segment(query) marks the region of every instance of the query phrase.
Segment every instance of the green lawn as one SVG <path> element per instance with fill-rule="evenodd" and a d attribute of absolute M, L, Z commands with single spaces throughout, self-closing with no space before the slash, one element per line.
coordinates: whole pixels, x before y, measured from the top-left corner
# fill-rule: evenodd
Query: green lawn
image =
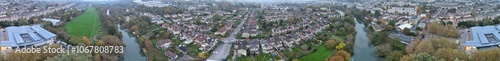
<path fill-rule="evenodd" d="M 285 50 L 282 51 L 285 56 L 289 58 L 296 58 L 294 57 L 296 56 L 292 55 L 293 51 Z"/>
<path fill-rule="evenodd" d="M 298 49 L 301 47 L 296 47 L 292 48 L 292 49 L 296 56 L 302 55 L 303 53 Z"/>
<path fill-rule="evenodd" d="M 100 23 L 98 14 L 94 8 L 90 6 L 89 6 L 84 13 L 74 18 L 69 22 L 66 23 L 65 27 L 67 32 L 72 35 L 75 36 L 82 37 L 80 36 L 85 36 L 91 40 L 92 40 L 92 36 L 93 36 L 99 32 L 97 32 L 100 28 Z"/>
<path fill-rule="evenodd" d="M 275 57 L 274 58 L 271 54 L 267 54 L 261 53 L 263 54 L 258 54 L 257 57 L 257 61 L 269 61 L 276 60 Z"/>
<path fill-rule="evenodd" d="M 255 61 L 257 60 L 253 60 L 253 56 L 249 55 L 250 56 L 246 56 L 238 57 L 236 61 Z"/>
<path fill-rule="evenodd" d="M 200 57 L 197 55 L 203 51 L 198 50 L 199 48 L 199 46 L 194 44 L 186 44 L 187 48 L 188 48 L 187 53 L 189 56 L 197 58 Z"/>
<path fill-rule="evenodd" d="M 322 45 L 314 52 L 312 52 L 312 53 L 300 58 L 299 57 L 300 61 L 324 61 L 328 56 L 329 55 L 333 53 L 333 51 L 331 50 L 329 50 L 325 47 L 327 46 Z"/>

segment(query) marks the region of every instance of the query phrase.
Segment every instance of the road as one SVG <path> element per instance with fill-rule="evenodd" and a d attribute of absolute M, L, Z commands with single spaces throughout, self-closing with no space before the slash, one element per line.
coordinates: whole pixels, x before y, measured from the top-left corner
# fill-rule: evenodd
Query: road
<path fill-rule="evenodd" d="M 432 18 L 438 18 L 438 14 L 439 15 L 442 13 L 443 9 L 444 8 L 439 8 L 435 14 L 433 14 Z"/>
<path fill-rule="evenodd" d="M 236 39 L 235 38 L 237 34 L 238 33 L 239 33 L 241 29 L 243 26 L 243 25 L 248 18 L 247 19 L 248 15 L 247 15 L 241 22 L 233 31 L 228 37 L 224 38 L 222 38 L 223 43 L 220 43 L 213 52 L 218 52 L 216 53 L 212 53 L 212 55 L 207 59 L 210 60 L 215 60 L 219 61 L 225 59 L 227 59 L 225 58 L 229 55 L 232 45 L 232 41 L 233 43 Z"/>

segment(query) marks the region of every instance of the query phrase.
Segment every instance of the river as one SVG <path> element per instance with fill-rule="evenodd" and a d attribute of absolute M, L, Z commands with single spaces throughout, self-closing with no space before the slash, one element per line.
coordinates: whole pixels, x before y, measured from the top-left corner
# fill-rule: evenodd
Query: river
<path fill-rule="evenodd" d="M 374 46 L 370 42 L 366 32 L 364 29 L 365 29 L 365 25 L 363 23 L 359 23 L 356 18 L 354 19 L 356 23 L 355 27 L 356 33 L 354 47 L 354 53 L 353 60 L 356 61 L 377 61 L 377 57 L 371 54 L 376 50 Z"/>
<path fill-rule="evenodd" d="M 118 30 L 121 32 L 122 36 L 122 41 L 125 45 L 124 59 L 123 61 L 145 61 L 147 60 L 145 56 L 140 53 L 142 53 L 141 50 L 142 50 L 137 42 L 135 37 L 134 36 L 130 36 L 130 34 L 126 31 L 121 29 L 121 25 L 118 24 L 117 27 L 118 25 Z"/>

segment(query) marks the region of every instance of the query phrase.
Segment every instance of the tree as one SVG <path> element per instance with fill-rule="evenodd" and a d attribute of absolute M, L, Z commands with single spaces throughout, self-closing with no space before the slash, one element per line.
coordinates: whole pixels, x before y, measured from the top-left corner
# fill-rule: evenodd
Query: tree
<path fill-rule="evenodd" d="M 346 59 L 341 56 L 336 56 L 338 55 L 334 56 L 327 60 L 330 61 L 346 61 L 344 60 Z"/>
<path fill-rule="evenodd" d="M 216 14 L 212 16 L 212 20 L 216 20 L 217 21 L 221 20 L 221 15 L 217 14 Z"/>
<path fill-rule="evenodd" d="M 291 60 L 293 61 L 301 61 L 299 59 L 295 58 L 293 59 Z"/>
<path fill-rule="evenodd" d="M 425 8 L 423 4 L 419 5 L 418 6 L 418 7 L 416 11 L 417 11 L 417 15 L 418 14 L 424 13 L 423 12 Z"/>
<path fill-rule="evenodd" d="M 83 38 L 75 37 L 71 37 L 69 41 L 69 44 L 76 45 L 79 43 L 81 43 L 82 39 Z"/>
<path fill-rule="evenodd" d="M 389 26 L 386 27 L 385 30 L 390 31 L 394 29 L 394 27 L 389 25 Z"/>
<path fill-rule="evenodd" d="M 432 44 L 434 48 L 434 50 L 440 49 L 441 48 L 445 48 L 456 49 L 457 47 L 455 46 L 458 46 L 456 43 L 446 38 L 442 37 L 437 38 L 435 37 L 431 37 L 430 41 Z"/>
<path fill-rule="evenodd" d="M 439 58 L 441 58 L 447 60 L 453 60 L 457 59 L 462 60 L 467 60 L 467 54 L 463 51 L 458 49 L 442 48 L 440 49 L 438 49 L 434 55 Z"/>
<path fill-rule="evenodd" d="M 4 57 L 0 58 L 0 61 L 4 61 L 4 58 L 2 58 Z M 3 53 L 0 53 L 0 56 L 5 56 L 3 54 Z"/>
<path fill-rule="evenodd" d="M 10 53 L 12 54 L 8 54 L 6 57 L 7 60 L 12 61 L 33 61 L 40 60 L 40 59 L 36 57 L 32 57 L 34 56 L 34 53 Z M 30 59 L 25 59 L 27 58 L 32 58 Z"/>
<path fill-rule="evenodd" d="M 149 50 L 150 50 L 154 47 L 152 47 L 152 42 L 150 41 L 145 41 L 144 46 L 146 48 Z"/>
<path fill-rule="evenodd" d="M 91 45 L 91 43 L 86 36 L 84 36 L 83 35 L 82 40 L 86 45 Z"/>
<path fill-rule="evenodd" d="M 198 57 L 202 59 L 208 58 L 207 57 L 207 53 L 206 52 L 202 52 L 198 54 Z"/>
<path fill-rule="evenodd" d="M 88 53 L 71 53 L 67 54 L 63 54 L 53 57 L 54 58 L 49 58 L 46 60 L 44 61 L 92 61 L 93 59 L 92 60 L 92 55 Z"/>
<path fill-rule="evenodd" d="M 98 40 L 100 41 L 97 41 L 97 45 L 100 46 L 104 46 L 105 44 L 106 43 L 102 40 Z"/>
<path fill-rule="evenodd" d="M 399 61 L 402 56 L 403 56 L 401 52 L 399 51 L 394 51 L 390 52 L 388 56 L 385 57 L 384 61 Z"/>
<path fill-rule="evenodd" d="M 334 47 L 339 43 L 337 41 L 333 40 L 329 40 L 327 41 L 326 42 L 326 47 L 330 49 L 334 49 Z"/>
<path fill-rule="evenodd" d="M 34 23 L 36 23 L 40 22 L 40 19 L 36 17 L 33 19 Z"/>
<path fill-rule="evenodd" d="M 121 40 L 121 39 L 116 36 L 112 35 L 106 35 L 102 37 L 101 36 L 101 40 L 105 40 L 104 41 L 107 46 L 123 46 L 124 45 Z"/>
<path fill-rule="evenodd" d="M 351 44 L 354 39 L 354 36 L 351 34 L 350 34 L 346 36 L 347 42 L 345 43 L 350 44 Z"/>
<path fill-rule="evenodd" d="M 381 15 L 380 11 L 375 11 L 374 17 L 375 16 L 376 17 L 380 17 Z"/>
<path fill-rule="evenodd" d="M 410 34 L 410 29 L 408 28 L 404 28 L 403 31 L 404 34 Z"/>
<path fill-rule="evenodd" d="M 452 25 L 454 23 L 451 21 L 449 21 L 445 24 Z"/>
<path fill-rule="evenodd" d="M 137 27 L 139 26 L 133 25 L 132 25 L 130 29 L 132 31 L 136 33 L 138 33 L 139 28 Z"/>
<path fill-rule="evenodd" d="M 392 52 L 392 48 L 393 49 L 390 43 L 383 43 L 385 44 L 378 45 L 376 46 L 377 52 L 376 50 L 376 55 L 383 57 L 387 56 L 388 53 Z"/>
<path fill-rule="evenodd" d="M 429 41 L 423 41 L 417 45 L 416 50 L 415 48 L 416 53 L 433 53 L 434 52 L 434 48 L 432 43 Z"/>
<path fill-rule="evenodd" d="M 395 21 L 389 21 L 389 24 L 387 24 L 394 27 L 396 23 Z"/>
<path fill-rule="evenodd" d="M 401 58 L 399 61 L 409 61 L 415 56 L 412 54 L 407 54 L 409 55 L 405 55 L 402 57 Z"/>
<path fill-rule="evenodd" d="M 351 57 L 350 53 L 347 52 L 343 50 L 339 50 L 341 51 L 337 51 L 334 55 L 335 56 L 340 56 L 344 58 L 346 59 L 344 60 L 349 60 Z"/>
<path fill-rule="evenodd" d="M 335 49 L 340 50 L 342 50 L 344 48 L 345 44 L 346 43 L 340 42 L 336 47 L 335 45 Z"/>
<path fill-rule="evenodd" d="M 476 61 L 494 61 L 498 60 L 500 53 L 500 49 L 498 48 L 494 48 L 496 49 L 485 50 L 481 50 L 476 52 L 471 55 L 471 60 Z"/>
<path fill-rule="evenodd" d="M 441 60 L 434 56 L 429 55 L 431 54 L 425 53 L 421 53 L 417 54 L 414 58 L 413 56 L 412 61 L 446 61 L 443 59 Z"/>
<path fill-rule="evenodd" d="M 452 25 L 446 25 L 440 24 L 436 22 L 434 22 L 430 24 L 427 28 L 428 28 L 427 30 L 432 33 L 437 34 L 441 36 L 443 36 L 457 38 L 459 35 L 458 29 L 454 26 Z"/>
<path fill-rule="evenodd" d="M 412 41 L 409 45 L 408 43 L 408 47 L 407 45 L 405 52 L 406 50 L 406 53 L 411 53 L 409 54 L 414 53 L 415 53 L 415 50 L 417 46 L 420 42 L 420 40 L 414 40 L 416 41 Z"/>
<path fill-rule="evenodd" d="M 102 58 L 101 54 L 99 54 L 95 53 L 93 59 L 95 61 L 102 61 L 101 56 Z"/>

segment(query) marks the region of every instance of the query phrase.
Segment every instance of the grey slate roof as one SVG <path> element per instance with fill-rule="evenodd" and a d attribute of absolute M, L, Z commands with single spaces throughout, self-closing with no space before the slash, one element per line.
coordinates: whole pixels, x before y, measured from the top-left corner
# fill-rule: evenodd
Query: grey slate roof
<path fill-rule="evenodd" d="M 485 26 L 483 27 L 471 27 L 470 29 L 470 33 L 471 39 L 470 41 L 466 41 L 466 45 L 469 46 L 482 47 L 495 46 L 500 45 L 500 26 Z"/>
<path fill-rule="evenodd" d="M 53 38 L 57 36 L 55 34 L 48 31 L 42 28 L 41 25 L 33 25 L 31 26 L 25 26 L 13 27 L 9 27 L 5 28 L 5 35 L 0 35 L 2 37 L 6 37 L 6 39 L 1 41 L 1 46 L 7 46 L 12 47 L 28 45 L 32 45 L 38 43 L 44 42 Z"/>

